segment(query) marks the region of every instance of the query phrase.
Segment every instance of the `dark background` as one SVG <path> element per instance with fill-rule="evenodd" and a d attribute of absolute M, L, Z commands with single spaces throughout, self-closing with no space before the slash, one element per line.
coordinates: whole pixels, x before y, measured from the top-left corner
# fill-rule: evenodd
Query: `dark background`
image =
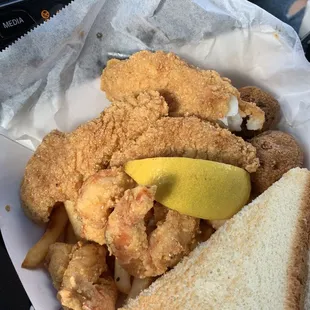
<path fill-rule="evenodd" d="M 1 233 L 0 236 L 0 310 L 29 310 L 30 306 L 30 303 L 26 294 L 23 288 L 7 253 L 3 241 Z"/>

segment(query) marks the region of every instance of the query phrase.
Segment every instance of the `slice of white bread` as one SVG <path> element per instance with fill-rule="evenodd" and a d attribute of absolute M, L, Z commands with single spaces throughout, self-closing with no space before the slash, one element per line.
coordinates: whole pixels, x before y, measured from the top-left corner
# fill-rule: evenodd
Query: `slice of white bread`
<path fill-rule="evenodd" d="M 167 310 L 230 309 L 262 310 L 303 309 L 307 271 L 310 225 L 310 172 L 306 169 L 295 168 L 291 170 L 265 192 L 244 208 L 223 226 L 206 242 L 197 247 L 192 253 L 174 268 L 156 281 L 135 299 L 131 300 L 121 309 L 148 310 L 162 309 Z"/>

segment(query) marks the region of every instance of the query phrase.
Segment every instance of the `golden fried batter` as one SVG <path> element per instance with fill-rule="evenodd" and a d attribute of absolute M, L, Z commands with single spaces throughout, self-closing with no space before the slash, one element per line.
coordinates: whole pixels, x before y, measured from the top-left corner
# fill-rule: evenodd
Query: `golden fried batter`
<path fill-rule="evenodd" d="M 182 214 L 174 210 L 168 209 L 166 217 L 161 221 L 157 222 L 156 229 L 150 234 L 149 245 L 150 253 L 155 266 L 156 266 L 157 270 L 164 272 L 169 268 L 173 267 L 192 251 L 197 244 L 197 239 L 199 232 L 199 225 L 200 219 Z M 165 207 L 161 207 L 166 209 Z"/>
<path fill-rule="evenodd" d="M 133 55 L 127 60 L 110 60 L 103 71 L 101 79 L 101 89 L 106 92 L 107 96 L 110 100 L 119 100 L 126 96 L 139 93 L 139 92 L 151 89 L 159 91 L 165 98 L 169 106 L 169 113 L 173 116 L 189 116 L 193 115 L 206 120 L 215 121 L 223 119 L 227 116 L 239 116 L 232 122 L 238 122 L 239 127 L 242 121 L 241 117 L 249 116 L 248 122 L 251 127 L 256 126 L 255 129 L 260 129 L 264 122 L 264 113 L 254 105 L 249 104 L 245 102 L 239 106 L 239 115 L 237 106 L 234 114 L 229 114 L 231 100 L 235 98 L 237 104 L 241 102 L 239 92 L 231 84 L 229 79 L 221 77 L 216 71 L 210 70 L 202 70 L 189 65 L 173 53 L 141 51 Z"/>
<path fill-rule="evenodd" d="M 158 92 L 151 91 L 140 94 L 136 97 L 130 97 L 119 102 L 115 102 L 101 114 L 101 116 L 79 127 L 68 135 L 55 130 L 46 136 L 28 163 L 25 172 L 21 188 L 21 196 L 26 213 L 34 220 L 40 222 L 47 222 L 52 208 L 56 202 L 62 202 L 68 200 L 75 201 L 80 187 L 85 179 L 108 165 L 110 159 L 113 153 L 119 149 L 125 141 L 136 138 L 161 116 L 167 115 L 168 111 L 167 104 Z"/>
<path fill-rule="evenodd" d="M 240 95 L 242 100 L 255 103 L 258 107 L 264 111 L 265 115 L 265 122 L 262 129 L 259 131 L 250 131 L 244 128 L 241 135 L 248 138 L 252 137 L 264 131 L 269 130 L 275 127 L 279 119 L 280 115 L 280 106 L 277 100 L 272 97 L 269 93 L 265 92 L 261 89 L 254 86 L 247 86 L 239 89 Z"/>
<path fill-rule="evenodd" d="M 118 263 L 130 274 L 140 278 L 151 277 L 160 275 L 175 265 L 192 250 L 196 243 L 196 237 L 199 231 L 199 219 L 184 215 L 176 211 L 168 209 L 165 216 L 163 211 L 164 218 L 157 222 L 154 230 L 148 236 L 146 227 L 145 218 L 148 213 L 154 206 L 154 200 L 156 189 L 155 185 L 149 188 L 142 186 L 137 186 L 136 188 L 127 190 L 124 195 L 116 205 L 114 210 L 109 217 L 106 232 L 106 239 L 110 252 L 118 259 Z M 160 208 L 158 204 L 156 209 Z"/>
<path fill-rule="evenodd" d="M 279 131 L 267 131 L 255 137 L 251 140 L 252 145 L 256 148 L 258 157 L 260 161 L 260 166 L 255 173 L 251 174 L 252 187 L 254 194 L 258 195 L 263 192 L 281 177 L 284 173 L 293 168 L 298 167 L 302 167 L 303 161 L 303 152 L 300 147 L 292 136 L 286 133 Z"/>
<path fill-rule="evenodd" d="M 62 282 L 65 271 L 67 269 L 70 259 L 70 254 L 72 250 L 73 246 L 72 245 L 58 242 L 53 244 L 49 247 L 48 253 L 45 259 L 47 269 L 51 276 L 53 283 L 54 287 L 58 290 L 59 290 Z"/>
<path fill-rule="evenodd" d="M 246 169 L 249 172 L 255 172 L 259 165 L 259 161 L 256 157 L 256 150 L 252 145 L 246 142 L 241 138 L 237 137 L 227 130 L 203 121 L 195 117 L 184 117 L 173 118 L 167 117 L 159 120 L 134 141 L 126 144 L 120 151 L 114 153 L 111 160 L 111 166 L 120 166 L 130 160 L 157 157 L 167 157 L 178 156 L 203 159 L 226 163 Z"/>
<path fill-rule="evenodd" d="M 75 186 L 78 187 L 82 180 L 81 176 L 75 169 L 74 157 L 70 161 L 68 157 L 66 135 L 56 130 L 54 130 L 45 137 L 35 153 L 30 159 L 26 167 L 21 187 L 21 197 L 24 210 L 28 217 L 37 222 L 47 222 L 52 209 L 55 203 L 66 200 L 66 196 L 71 195 L 76 191 Z M 62 184 L 67 184 L 66 193 L 62 188 Z"/>
<path fill-rule="evenodd" d="M 106 258 L 107 253 L 105 248 L 96 244 L 86 243 L 79 242 L 73 249 L 71 256 L 71 259 L 64 274 L 60 291 L 58 293 L 58 298 L 63 306 L 67 307 L 73 310 L 99 309 L 106 310 L 114 310 L 117 296 L 117 290 L 113 281 L 110 277 L 102 278 L 101 275 L 107 271 Z"/>
<path fill-rule="evenodd" d="M 94 241 L 100 244 L 105 244 L 105 229 L 111 210 L 117 202 L 123 195 L 126 189 L 132 188 L 135 183 L 122 169 L 113 168 L 102 170 L 87 179 L 81 188 L 76 204 L 76 209 L 82 222 L 82 237 L 85 239 Z"/>

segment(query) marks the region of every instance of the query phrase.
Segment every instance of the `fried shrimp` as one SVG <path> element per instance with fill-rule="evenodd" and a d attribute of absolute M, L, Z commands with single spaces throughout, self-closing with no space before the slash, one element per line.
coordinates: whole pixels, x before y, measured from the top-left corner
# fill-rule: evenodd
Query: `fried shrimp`
<path fill-rule="evenodd" d="M 79 242 L 73 249 L 71 255 L 71 259 L 63 276 L 63 279 L 60 290 L 58 293 L 58 298 L 63 306 L 73 310 L 115 310 L 115 306 L 117 295 L 117 290 L 114 282 L 112 278 L 108 276 L 103 277 L 103 274 L 107 271 L 106 258 L 106 248 L 96 244 Z"/>
<path fill-rule="evenodd" d="M 256 156 L 256 150 L 251 144 L 236 136 L 227 130 L 223 129 L 216 125 L 201 120 L 195 117 L 180 117 L 176 118 L 166 117 L 157 121 L 151 126 L 138 138 L 134 141 L 125 145 L 121 150 L 113 154 L 111 161 L 111 166 L 121 166 L 130 160 L 158 157 L 183 157 L 203 159 L 229 164 L 240 167 L 251 173 L 256 171 L 259 165 L 259 161 Z"/>
<path fill-rule="evenodd" d="M 154 198 L 156 190 L 155 186 L 148 188 L 144 186 L 139 186 L 135 188 L 127 190 L 123 197 L 115 207 L 109 218 L 106 233 L 106 239 L 110 252 L 114 254 L 119 264 L 131 274 L 140 278 L 151 277 L 160 275 L 179 262 L 181 258 L 188 254 L 194 246 L 196 241 L 196 235 L 199 230 L 199 220 L 186 215 L 182 215 L 175 211 L 171 210 L 161 213 L 155 229 L 147 236 L 146 228 L 145 217 L 154 206 Z"/>
<path fill-rule="evenodd" d="M 142 51 L 136 53 L 126 60 L 121 60 L 113 59 L 108 62 L 106 67 L 103 71 L 101 79 L 101 89 L 105 91 L 110 100 L 121 99 L 126 96 L 134 94 L 150 89 L 158 91 L 165 99 L 169 105 L 169 114 L 172 116 L 196 116 L 206 120 L 219 122 L 223 123 L 232 130 L 236 131 L 241 130 L 240 126 L 244 118 L 249 117 L 246 125 L 249 130 L 256 130 L 262 128 L 264 121 L 264 112 L 254 104 L 240 100 L 240 95 L 237 89 L 233 87 L 230 80 L 222 77 L 214 70 L 203 70 L 189 65 L 183 60 L 173 53 Z"/>
<path fill-rule="evenodd" d="M 113 168 L 100 171 L 87 179 L 79 191 L 79 195 L 75 206 L 82 223 L 82 231 L 81 236 L 85 239 L 94 241 L 102 245 L 106 242 L 104 237 L 107 221 L 112 209 L 117 201 L 122 197 L 126 189 L 132 188 L 135 183 L 121 168 Z"/>
<path fill-rule="evenodd" d="M 49 247 L 49 250 L 47 255 L 45 259 L 45 264 L 51 276 L 53 283 L 54 287 L 58 290 L 60 288 L 63 278 L 65 271 L 67 268 L 70 260 L 70 256 L 73 246 L 69 244 L 64 243 L 56 242 Z"/>

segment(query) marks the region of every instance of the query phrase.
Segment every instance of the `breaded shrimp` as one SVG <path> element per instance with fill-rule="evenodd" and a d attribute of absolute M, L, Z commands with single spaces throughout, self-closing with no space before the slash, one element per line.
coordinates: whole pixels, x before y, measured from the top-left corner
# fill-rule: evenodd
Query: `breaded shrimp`
<path fill-rule="evenodd" d="M 145 131 L 141 136 L 134 141 L 125 145 L 121 150 L 113 154 L 111 161 L 111 166 L 121 166 L 130 160 L 157 157 L 171 157 L 178 156 L 203 159 L 226 163 L 246 169 L 249 172 L 255 172 L 259 166 L 259 162 L 256 156 L 256 150 L 251 144 L 236 136 L 227 130 L 223 129 L 216 125 L 201 120 L 195 117 L 177 118 L 166 117 L 159 120 Z"/>
<path fill-rule="evenodd" d="M 115 306 L 117 295 L 117 289 L 111 277 L 102 278 L 103 273 L 107 271 L 106 258 L 106 248 L 96 244 L 79 242 L 74 248 L 72 252 L 71 259 L 64 274 L 61 288 L 57 296 L 63 306 L 73 310 L 115 310 Z"/>
<path fill-rule="evenodd" d="M 149 188 L 143 186 L 139 186 L 135 188 L 127 190 L 122 198 L 116 206 L 109 218 L 106 233 L 106 240 L 110 251 L 117 259 L 119 264 L 130 274 L 140 278 L 151 277 L 160 275 L 179 262 L 181 258 L 188 254 L 194 246 L 199 229 L 199 219 L 184 215 L 172 210 L 168 211 L 165 218 L 157 223 L 157 227 L 147 236 L 146 229 L 145 218 L 147 214 L 154 206 L 154 198 L 156 190 L 156 185 Z"/>
<path fill-rule="evenodd" d="M 81 236 L 85 239 L 94 241 L 100 244 L 104 244 L 105 242 L 104 234 L 108 218 L 114 206 L 123 195 L 126 189 L 134 187 L 135 182 L 120 168 L 114 168 L 102 170 L 88 178 L 80 189 L 79 195 L 75 205 L 77 213 L 78 213 L 82 223 L 82 231 Z"/>
<path fill-rule="evenodd" d="M 21 196 L 25 211 L 30 218 L 38 222 L 47 222 L 51 211 L 56 202 L 62 202 L 69 200 L 74 202 L 78 196 L 78 192 L 85 179 L 107 166 L 113 153 L 122 147 L 123 143 L 128 140 L 135 139 L 160 117 L 167 115 L 168 111 L 167 104 L 157 91 L 143 92 L 136 97 L 132 96 L 118 102 L 114 102 L 97 118 L 79 127 L 68 135 L 55 130 L 46 136 L 29 161 L 26 168 L 21 188 Z"/>
<path fill-rule="evenodd" d="M 226 125 L 233 130 L 241 130 L 242 118 L 248 117 L 247 125 L 249 130 L 256 130 L 262 128 L 264 121 L 264 112 L 254 104 L 245 102 L 240 100 L 240 95 L 237 89 L 232 86 L 230 79 L 222 78 L 215 70 L 203 70 L 189 65 L 173 53 L 142 51 L 136 53 L 126 60 L 121 60 L 113 59 L 108 62 L 106 67 L 103 71 L 101 79 L 101 89 L 106 92 L 107 96 L 110 100 L 119 100 L 126 96 L 138 93 L 150 89 L 159 91 L 162 96 L 164 96 L 169 106 L 169 112 L 171 116 L 196 116 L 203 119 L 211 121 L 218 121 Z"/>
<path fill-rule="evenodd" d="M 53 244 L 49 247 L 48 253 L 45 259 L 45 263 L 49 273 L 51 276 L 53 283 L 54 287 L 58 290 L 59 290 L 62 282 L 65 271 L 67 268 L 70 260 L 70 256 L 73 246 L 70 244 L 62 243 L 58 242 Z"/>

